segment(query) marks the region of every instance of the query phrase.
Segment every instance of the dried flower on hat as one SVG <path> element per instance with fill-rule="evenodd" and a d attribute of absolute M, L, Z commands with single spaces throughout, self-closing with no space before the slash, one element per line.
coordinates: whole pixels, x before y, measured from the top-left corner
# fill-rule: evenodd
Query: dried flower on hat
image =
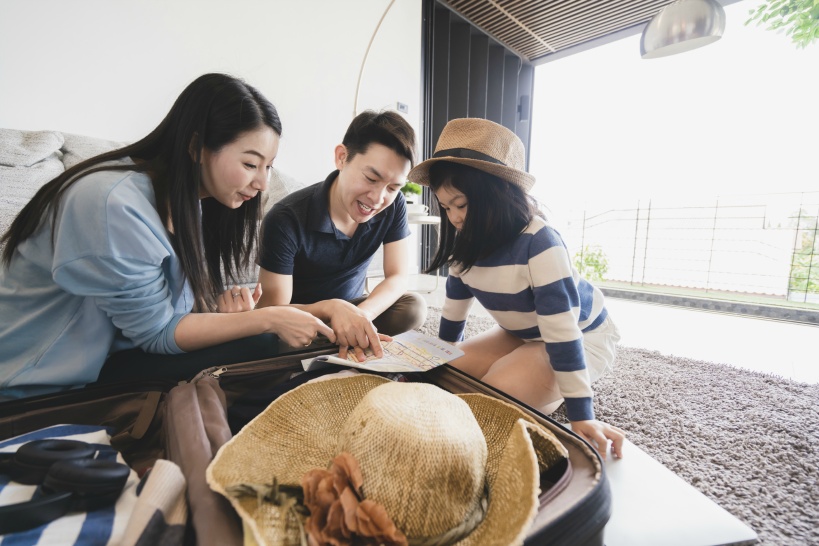
<path fill-rule="evenodd" d="M 304 505 L 311 511 L 305 525 L 309 546 L 331 546 L 368 545 L 407 546 L 407 539 L 391 520 L 383 506 L 369 499 L 363 499 L 362 487 L 363 479 L 358 463 L 352 455 L 346 452 L 334 457 L 329 470 L 317 469 L 309 471 L 303 476 L 301 483 L 304 494 Z"/>

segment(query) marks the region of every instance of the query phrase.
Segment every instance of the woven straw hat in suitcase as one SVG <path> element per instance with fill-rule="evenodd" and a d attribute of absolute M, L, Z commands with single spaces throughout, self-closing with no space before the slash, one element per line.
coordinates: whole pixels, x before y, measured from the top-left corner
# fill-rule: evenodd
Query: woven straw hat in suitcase
<path fill-rule="evenodd" d="M 430 384 L 391 382 L 378 376 L 364 375 L 307 383 L 280 397 L 221 448 L 206 472 L 211 488 L 228 498 L 245 523 L 245 542 L 263 545 L 336 544 L 377 544 L 442 545 L 521 544 L 538 510 L 539 474 L 569 456 L 556 437 L 513 406 L 482 394 L 455 395 Z"/>

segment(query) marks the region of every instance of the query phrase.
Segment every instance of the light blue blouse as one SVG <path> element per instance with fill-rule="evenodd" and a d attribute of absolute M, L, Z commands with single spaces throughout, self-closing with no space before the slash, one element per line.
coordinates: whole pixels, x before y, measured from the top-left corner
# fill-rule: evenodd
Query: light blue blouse
<path fill-rule="evenodd" d="M 60 204 L 52 246 L 52 216 L 50 212 L 34 234 L 18 246 L 9 268 L 0 268 L 0 397 L 27 396 L 86 384 L 95 380 L 110 351 L 138 347 L 148 352 L 168 354 L 183 352 L 175 342 L 174 331 L 179 320 L 192 309 L 193 297 L 164 225 L 157 212 L 152 184 L 147 174 L 129 171 L 103 171 L 83 176 L 67 191 Z"/>

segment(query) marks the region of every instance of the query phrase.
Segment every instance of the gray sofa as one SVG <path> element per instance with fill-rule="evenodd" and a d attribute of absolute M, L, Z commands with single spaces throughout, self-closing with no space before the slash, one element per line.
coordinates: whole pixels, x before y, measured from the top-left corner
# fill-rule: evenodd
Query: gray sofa
<path fill-rule="evenodd" d="M 0 128 L 0 233 L 5 233 L 18 212 L 30 199 L 42 185 L 72 166 L 85 159 L 121 146 L 126 143 L 55 131 L 29 131 Z M 266 211 L 282 197 L 304 186 L 304 185 L 274 169 L 274 175 L 263 198 Z M 243 277 L 244 284 L 256 283 L 257 271 L 248 271 Z"/>

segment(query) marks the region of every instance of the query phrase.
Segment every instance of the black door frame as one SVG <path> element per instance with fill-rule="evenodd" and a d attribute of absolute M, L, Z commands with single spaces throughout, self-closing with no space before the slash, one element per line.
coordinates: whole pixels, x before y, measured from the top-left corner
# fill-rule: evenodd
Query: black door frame
<path fill-rule="evenodd" d="M 527 171 L 529 166 L 534 66 L 463 18 L 438 0 L 423 0 L 422 15 L 422 137 L 421 148 L 422 160 L 432 156 L 437 139 L 448 120 L 465 117 L 475 117 L 492 120 L 514 131 L 525 145 Z M 431 262 L 437 247 L 438 235 L 435 226 L 424 225 L 421 234 L 422 249 L 421 266 L 424 271 Z M 435 200 L 426 187 L 423 193 L 423 202 L 429 206 Z"/>

